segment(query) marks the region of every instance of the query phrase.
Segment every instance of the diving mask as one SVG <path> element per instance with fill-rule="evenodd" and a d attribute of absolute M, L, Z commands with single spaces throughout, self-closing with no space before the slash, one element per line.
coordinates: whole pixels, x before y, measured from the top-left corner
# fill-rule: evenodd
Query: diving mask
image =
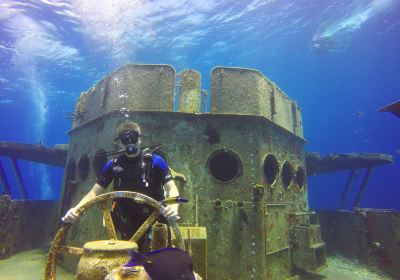
<path fill-rule="evenodd" d="M 137 143 L 140 136 L 140 134 L 136 131 L 128 130 L 130 131 L 125 131 L 121 134 L 120 135 L 117 139 L 119 139 L 120 140 L 122 144 L 127 145 L 133 144 Z"/>

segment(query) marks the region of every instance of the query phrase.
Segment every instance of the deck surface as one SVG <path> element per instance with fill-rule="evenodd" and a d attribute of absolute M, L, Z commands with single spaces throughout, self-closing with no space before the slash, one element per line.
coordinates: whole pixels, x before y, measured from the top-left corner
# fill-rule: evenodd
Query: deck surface
<path fill-rule="evenodd" d="M 327 258 L 328 265 L 315 274 L 302 275 L 302 280 L 316 280 L 320 279 L 329 280 L 340 280 L 344 279 L 361 280 L 391 280 L 396 279 L 386 275 L 379 271 L 367 267 L 348 259 L 338 256 Z M 0 260 L 0 279 L 5 280 L 36 280 L 43 279 L 46 257 L 46 253 L 42 250 L 32 250 L 19 253 L 8 259 Z M 68 273 L 61 268 L 57 268 L 57 280 L 73 280 L 75 275 Z"/>

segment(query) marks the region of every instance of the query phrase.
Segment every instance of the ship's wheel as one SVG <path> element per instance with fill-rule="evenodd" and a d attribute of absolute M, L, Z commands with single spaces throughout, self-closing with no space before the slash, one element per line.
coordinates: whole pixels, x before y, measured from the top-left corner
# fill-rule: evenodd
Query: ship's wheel
<path fill-rule="evenodd" d="M 80 216 L 97 204 L 102 210 L 107 233 L 110 240 L 118 240 L 115 228 L 111 217 L 110 210 L 107 206 L 107 201 L 122 198 L 132 199 L 134 203 L 146 204 L 154 208 L 153 212 L 148 218 L 134 234 L 129 241 L 136 243 L 156 221 L 165 207 L 159 202 L 148 196 L 136 192 L 120 191 L 111 192 L 100 195 L 76 209 L 77 216 Z M 45 280 L 56 280 L 56 266 L 59 253 L 68 253 L 81 256 L 83 253 L 83 248 L 71 247 L 63 245 L 65 235 L 68 230 L 73 224 L 69 223 L 63 223 L 56 234 L 51 246 L 48 256 L 45 272 Z M 176 247 L 184 250 L 184 245 L 179 228 L 177 225 L 176 221 L 169 221 L 170 226 L 174 232 L 175 236 L 175 245 Z"/>

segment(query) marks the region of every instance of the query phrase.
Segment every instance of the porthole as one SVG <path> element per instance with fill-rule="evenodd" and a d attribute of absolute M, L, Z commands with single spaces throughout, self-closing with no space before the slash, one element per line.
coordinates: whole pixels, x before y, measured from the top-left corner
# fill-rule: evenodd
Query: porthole
<path fill-rule="evenodd" d="M 78 174 L 80 178 L 80 179 L 85 180 L 87 177 L 89 173 L 90 169 L 90 161 L 89 157 L 85 154 L 83 155 L 82 155 L 79 161 L 78 166 Z"/>
<path fill-rule="evenodd" d="M 61 215 L 64 215 L 71 205 L 72 203 L 72 198 L 76 192 L 77 185 L 76 180 L 76 173 L 77 173 L 75 160 L 74 159 L 70 159 L 67 164 L 65 171 L 65 182 L 63 196 L 61 204 Z"/>
<path fill-rule="evenodd" d="M 242 171 L 242 165 L 240 157 L 233 151 L 228 149 L 221 149 L 212 153 L 208 158 L 207 165 L 212 176 L 216 181 L 225 183 L 230 182 L 234 180 L 241 175 Z"/>
<path fill-rule="evenodd" d="M 264 161 L 263 170 L 265 180 L 267 184 L 272 185 L 274 184 L 277 178 L 279 171 L 279 164 L 275 156 L 271 154 L 269 154 L 265 157 Z"/>
<path fill-rule="evenodd" d="M 96 154 L 94 157 L 92 165 L 93 170 L 94 170 L 97 177 L 99 177 L 104 166 L 105 166 L 108 161 L 106 154 L 105 156 L 106 150 L 102 149 L 100 149 Z"/>
<path fill-rule="evenodd" d="M 282 180 L 284 187 L 289 187 L 293 179 L 294 175 L 294 173 L 292 165 L 287 161 L 286 160 L 282 167 Z"/>
<path fill-rule="evenodd" d="M 305 180 L 306 179 L 305 172 L 303 167 L 299 166 L 296 171 L 295 177 L 296 183 L 301 190 L 304 186 Z"/>
<path fill-rule="evenodd" d="M 76 165 L 74 160 L 72 158 L 68 163 L 66 167 L 66 172 L 65 170 L 66 177 L 65 175 L 66 181 L 72 180 L 75 180 L 76 178 Z"/>

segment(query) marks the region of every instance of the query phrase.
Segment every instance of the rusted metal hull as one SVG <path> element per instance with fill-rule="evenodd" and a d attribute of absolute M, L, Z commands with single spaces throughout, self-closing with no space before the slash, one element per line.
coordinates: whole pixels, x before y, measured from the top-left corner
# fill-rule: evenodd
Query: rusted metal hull
<path fill-rule="evenodd" d="M 369 266 L 375 266 L 384 271 L 390 274 L 396 279 L 400 279 L 400 252 L 399 248 L 400 240 L 400 212 L 396 210 L 364 209 L 359 208 L 354 211 L 318 211 L 318 215 L 320 219 L 323 239 L 326 243 L 328 253 L 332 254 L 339 253 L 348 257 L 356 259 Z"/>
<path fill-rule="evenodd" d="M 205 279 L 284 279 L 293 276 L 290 255 L 290 242 L 288 213 L 297 215 L 293 223 L 309 224 L 306 172 L 303 131 L 301 113 L 296 103 L 287 96 L 272 82 L 256 70 L 239 68 L 217 67 L 211 71 L 211 113 L 200 114 L 199 88 L 201 83 L 194 71 L 183 71 L 180 85 L 180 112 L 174 112 L 172 104 L 175 75 L 173 68 L 162 65 L 125 65 L 80 96 L 76 109 L 76 117 L 70 135 L 67 166 L 75 166 L 76 172 L 68 172 L 65 176 L 63 206 L 64 210 L 78 201 L 81 194 L 90 189 L 95 182 L 96 172 L 90 167 L 101 165 L 95 155 L 102 151 L 114 151 L 115 128 L 124 121 L 133 121 L 141 124 L 144 146 L 165 144 L 168 162 L 172 169 L 184 175 L 185 181 L 176 180 L 181 195 L 191 201 L 187 204 L 180 206 L 181 226 L 204 228 L 208 250 L 195 249 L 208 255 L 192 256 L 207 261 L 209 267 L 200 269 L 208 275 L 200 275 Z M 85 234 L 71 236 L 70 241 L 78 243 L 95 236 L 97 216 L 90 216 L 78 229 Z M 76 182 L 76 191 L 69 192 L 70 182 Z M 240 256 L 241 265 L 234 265 L 238 261 L 236 256 Z M 121 99 L 121 88 L 127 97 Z M 125 110 L 120 110 L 122 100 Z"/>
<path fill-rule="evenodd" d="M 305 153 L 301 111 L 296 102 L 291 99 L 271 81 L 256 70 L 239 68 L 217 67 L 211 71 L 210 93 L 211 113 L 200 113 L 201 80 L 197 72 L 190 70 L 182 71 L 178 107 L 181 112 L 174 112 L 175 69 L 167 65 L 125 65 L 81 95 L 76 105 L 67 153 L 63 151 L 49 150 L 42 146 L 16 146 L 17 150 L 12 152 L 12 144 L 7 145 L 2 154 L 13 158 L 29 160 L 66 167 L 59 215 L 64 215 L 67 210 L 81 199 L 82 195 L 91 189 L 101 168 L 111 158 L 95 156 L 116 149 L 114 141 L 116 128 L 124 121 L 138 122 L 142 128 L 144 146 L 163 144 L 167 147 L 165 152 L 177 185 L 182 196 L 189 199 L 190 203 L 180 206 L 180 223 L 188 229 L 184 240 L 188 250 L 197 253 L 192 255 L 204 279 L 269 279 L 276 280 L 296 278 L 292 269 L 315 270 L 325 263 L 325 246 L 320 237 L 318 222 L 312 220 L 307 198 L 308 193 L 306 176 L 349 169 L 368 168 L 392 162 L 392 157 L 385 155 L 361 154 L 340 154 L 324 156 Z M 101 213 L 87 215 L 66 238 L 67 243 L 80 244 L 87 240 L 99 239 Z M 69 225 L 62 225 L 56 237 L 48 259 L 53 263 L 46 272 L 47 279 L 54 279 L 56 255 L 55 251 L 61 250 L 81 254 L 82 250 L 76 248 L 68 250 L 59 246 Z M 107 226 L 105 233 L 114 240 L 117 236 L 114 228 Z M 106 224 L 111 224 L 107 208 L 104 204 L 102 208 Z M 64 257 L 63 266 L 70 269 L 74 268 L 73 262 Z M 201 228 L 203 234 L 193 234 Z M 178 242 L 185 246 L 178 235 Z"/>
<path fill-rule="evenodd" d="M 0 155 L 7 156 L 16 160 L 24 160 L 36 162 L 51 165 L 63 167 L 65 166 L 67 152 L 66 148 L 56 147 L 51 148 L 41 145 L 30 144 L 10 142 L 0 142 Z"/>
<path fill-rule="evenodd" d="M 0 259 L 7 258 L 12 255 L 25 250 L 40 246 L 48 242 L 53 236 L 56 229 L 57 212 L 56 211 L 58 202 L 54 201 L 37 201 L 11 200 L 11 196 L 0 196 Z M 38 216 L 40 215 L 39 219 L 33 219 L 33 213 Z"/>
<path fill-rule="evenodd" d="M 336 172 L 346 170 L 351 170 L 367 168 L 372 168 L 380 165 L 389 164 L 393 162 L 393 156 L 386 154 L 360 153 L 334 154 L 325 155 L 321 156 L 320 154 L 316 153 L 307 153 L 306 155 L 307 175 L 317 175 L 323 173 Z"/>

